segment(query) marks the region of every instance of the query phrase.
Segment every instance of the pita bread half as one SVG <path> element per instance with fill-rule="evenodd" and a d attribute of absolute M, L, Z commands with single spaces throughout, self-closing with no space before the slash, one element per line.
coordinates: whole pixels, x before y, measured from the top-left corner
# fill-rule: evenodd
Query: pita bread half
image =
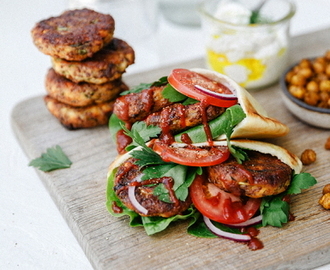
<path fill-rule="evenodd" d="M 190 70 L 197 73 L 223 84 L 237 93 L 238 101 L 246 115 L 246 118 L 235 127 L 233 132 L 231 138 L 247 138 L 252 139 L 267 138 L 271 138 L 283 136 L 289 132 L 289 128 L 284 124 L 274 118 L 268 117 L 267 113 L 261 105 L 254 99 L 250 93 L 239 85 L 233 80 L 227 76 L 214 71 L 198 68 L 190 69 Z M 217 140 L 221 140 L 225 139 L 225 135 L 222 135 L 215 139 Z"/>
<path fill-rule="evenodd" d="M 253 140 L 241 139 L 234 139 L 230 141 L 232 145 L 244 149 L 251 150 L 266 154 L 269 154 L 276 157 L 284 163 L 288 165 L 294 172 L 295 174 L 299 174 L 302 169 L 302 163 L 300 159 L 295 155 L 283 147 L 266 142 Z M 118 155 L 114 161 L 110 165 L 108 169 L 108 176 L 116 168 L 118 167 L 130 157 L 132 151 L 141 149 L 141 147 L 138 147 L 122 155 Z M 227 141 L 215 141 L 214 144 L 216 146 L 227 146 Z M 182 147 L 186 145 L 182 143 L 173 143 L 172 146 L 175 147 Z M 207 141 L 206 142 L 193 144 L 195 146 L 203 146 L 208 145 Z"/>
<path fill-rule="evenodd" d="M 283 147 L 266 142 L 253 140 L 243 139 L 232 139 L 230 141 L 231 145 L 244 149 L 251 150 L 266 154 L 269 154 L 276 157 L 284 163 L 291 167 L 294 170 L 295 174 L 299 174 L 302 169 L 302 163 L 300 159 L 295 155 L 284 148 Z M 215 141 L 214 144 L 216 146 L 227 146 L 227 141 Z M 192 145 L 198 146 L 202 146 L 208 143 L 198 143 Z M 181 145 L 177 144 L 178 148 Z"/>

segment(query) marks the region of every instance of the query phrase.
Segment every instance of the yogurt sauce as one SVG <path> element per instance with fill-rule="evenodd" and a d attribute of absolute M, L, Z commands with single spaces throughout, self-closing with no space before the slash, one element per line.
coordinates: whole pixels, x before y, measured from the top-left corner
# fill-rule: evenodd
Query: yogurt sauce
<path fill-rule="evenodd" d="M 210 27 L 211 34 L 207 43 L 207 62 L 210 68 L 226 75 L 233 79 L 242 86 L 251 89 L 260 88 L 275 82 L 280 76 L 287 64 L 288 48 L 288 38 L 287 27 L 275 24 L 262 24 L 256 25 L 250 24 L 250 19 L 253 12 L 238 3 L 225 1 L 220 3 L 214 15 L 215 18 L 225 23 L 220 23 L 224 26 L 214 25 Z"/>

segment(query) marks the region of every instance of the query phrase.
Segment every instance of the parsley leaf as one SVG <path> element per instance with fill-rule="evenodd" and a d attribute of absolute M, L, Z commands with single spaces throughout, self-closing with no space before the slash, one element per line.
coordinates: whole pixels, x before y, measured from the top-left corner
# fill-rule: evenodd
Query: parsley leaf
<path fill-rule="evenodd" d="M 155 128 L 150 128 L 148 132 L 147 131 L 148 128 L 144 122 L 138 122 L 132 126 L 132 130 L 128 130 L 123 124 L 122 127 L 126 134 L 132 138 L 133 143 L 128 146 L 127 150 L 133 149 L 137 146 L 141 146 L 141 149 L 139 150 L 132 151 L 131 156 L 138 160 L 135 162 L 138 166 L 142 167 L 153 164 L 161 164 L 165 163 L 157 153 L 155 152 L 144 143 L 150 139 L 149 135 L 150 136 L 155 136 L 154 133 L 160 131 Z M 144 126 L 146 131 L 142 131 Z"/>
<path fill-rule="evenodd" d="M 142 148 L 139 150 L 135 150 L 131 152 L 131 156 L 136 159 L 135 164 L 139 166 L 141 168 L 150 165 L 156 165 L 163 164 L 165 163 L 158 154 L 149 148 L 150 150 L 149 152 L 146 148 Z"/>
<path fill-rule="evenodd" d="M 288 222 L 288 218 L 290 206 L 288 202 L 283 201 L 283 197 L 288 194 L 297 194 L 301 193 L 303 189 L 306 189 L 316 184 L 317 180 L 308 173 L 301 173 L 299 174 L 295 174 L 292 179 L 289 187 L 285 192 L 278 195 L 263 198 L 260 208 L 261 213 L 263 216 L 262 222 L 263 226 L 269 225 L 277 227 L 282 227 L 282 224 Z"/>
<path fill-rule="evenodd" d="M 136 146 L 140 146 L 147 149 L 148 152 L 154 152 L 150 148 L 146 146 L 145 142 L 149 141 L 151 137 L 156 137 L 160 134 L 161 130 L 159 127 L 155 126 L 147 126 L 145 122 L 135 122 L 130 131 L 128 128 L 126 128 L 122 123 L 120 127 L 124 130 L 125 134 L 131 137 L 133 141 L 131 145 L 129 145 L 127 150 L 130 150 L 136 147 Z"/>
<path fill-rule="evenodd" d="M 47 172 L 50 171 L 59 169 L 68 168 L 70 167 L 72 163 L 65 154 L 60 146 L 56 145 L 56 146 L 52 148 L 48 148 L 46 152 L 41 155 L 41 157 L 35 159 L 30 162 L 29 165 L 34 167 L 39 168 L 39 170 Z"/>
<path fill-rule="evenodd" d="M 149 141 L 151 138 L 155 138 L 158 137 L 161 132 L 161 128 L 157 126 L 150 125 L 146 125 L 146 123 L 142 121 L 134 123 L 131 129 L 131 135 L 128 134 L 133 139 L 133 143 L 131 144 L 127 150 L 131 150 L 132 149 L 138 145 L 141 145 L 142 141 L 145 142 Z M 124 131 L 127 133 L 126 130 Z"/>
<path fill-rule="evenodd" d="M 286 194 L 297 194 L 301 193 L 303 189 L 306 189 L 316 184 L 317 182 L 315 178 L 308 173 L 302 173 L 294 175 L 294 176 L 289 187 L 286 192 L 288 193 Z"/>
<path fill-rule="evenodd" d="M 280 195 L 282 196 L 275 196 L 267 197 L 263 198 L 260 208 L 261 213 L 263 217 L 262 221 L 262 225 L 265 226 L 269 224 L 269 225 L 277 227 L 282 227 L 282 224 L 288 222 L 289 208 L 289 204 L 285 201 L 282 200 L 284 195 Z"/>

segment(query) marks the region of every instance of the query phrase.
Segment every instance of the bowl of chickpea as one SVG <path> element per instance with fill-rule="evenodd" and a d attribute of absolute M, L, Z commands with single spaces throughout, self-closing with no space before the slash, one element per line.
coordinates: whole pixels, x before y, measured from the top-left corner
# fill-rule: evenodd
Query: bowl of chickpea
<path fill-rule="evenodd" d="M 322 56 L 314 58 L 310 58 L 303 59 L 289 68 L 282 76 L 280 82 L 283 91 L 282 95 L 284 103 L 291 113 L 304 122 L 313 126 L 321 128 L 330 129 L 330 49 Z"/>

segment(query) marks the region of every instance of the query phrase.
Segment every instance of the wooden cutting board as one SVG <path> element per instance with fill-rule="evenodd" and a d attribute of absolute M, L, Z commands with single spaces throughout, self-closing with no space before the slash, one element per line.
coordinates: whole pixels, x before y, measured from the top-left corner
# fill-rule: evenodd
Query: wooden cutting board
<path fill-rule="evenodd" d="M 18 103 L 12 111 L 12 126 L 18 140 L 29 159 L 37 158 L 49 147 L 60 145 L 73 163 L 71 168 L 46 173 L 38 171 L 40 177 L 95 269 L 268 269 L 310 269 L 330 262 L 330 212 L 317 205 L 324 185 L 330 182 L 330 151 L 324 150 L 324 143 L 330 135 L 330 131 L 314 128 L 304 124 L 291 115 L 282 103 L 279 84 L 269 88 L 252 94 L 264 105 L 270 115 L 287 124 L 292 131 L 286 136 L 272 141 L 299 155 L 307 148 L 313 148 L 317 154 L 317 160 L 314 164 L 304 167 L 305 171 L 309 172 L 318 179 L 318 184 L 301 194 L 293 197 L 292 210 L 297 219 L 280 229 L 271 227 L 261 228 L 260 239 L 264 244 L 264 248 L 257 251 L 250 251 L 244 244 L 222 239 L 207 239 L 190 236 L 186 232 L 187 222 L 179 222 L 158 235 L 147 236 L 142 228 L 129 228 L 127 218 L 114 218 L 107 212 L 105 204 L 106 200 L 107 168 L 116 155 L 115 146 L 112 144 L 107 126 L 86 130 L 68 131 L 46 110 L 41 95 Z M 323 55 L 326 50 L 330 48 L 330 28 L 312 34 L 300 36 L 293 39 L 291 55 L 293 63 L 302 58 Z M 204 67 L 203 59 L 161 68 L 139 74 L 125 76 L 124 81 L 131 86 L 144 82 L 151 82 L 169 73 L 172 68 Z"/>

